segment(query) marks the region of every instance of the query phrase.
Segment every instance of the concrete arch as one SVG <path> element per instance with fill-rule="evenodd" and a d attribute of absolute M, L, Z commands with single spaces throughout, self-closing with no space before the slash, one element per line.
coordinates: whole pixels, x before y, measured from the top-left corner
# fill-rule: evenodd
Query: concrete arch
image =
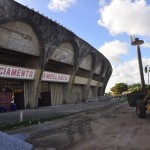
<path fill-rule="evenodd" d="M 42 68 L 42 63 L 44 56 L 44 51 L 45 47 L 44 40 L 41 33 L 42 33 L 40 29 L 36 24 L 37 23 L 32 22 L 34 21 L 32 18 L 32 20 L 29 18 L 19 18 L 14 16 L 11 18 L 3 19 L 1 20 L 0 18 L 0 26 L 4 24 L 8 24 L 14 22 L 22 22 L 22 24 L 26 24 L 33 32 L 35 36 L 38 40 L 39 44 L 38 47 L 39 45 L 39 56 L 36 56 L 28 54 L 26 54 L 32 57 L 30 58 L 29 56 L 28 58 L 28 62 L 30 62 L 30 65 L 29 63 L 25 65 L 28 67 Z M 23 52 L 21 51 L 21 53 L 25 53 Z M 33 58 L 34 56 L 34 59 L 31 58 Z"/>
<path fill-rule="evenodd" d="M 93 72 L 93 74 L 96 68 L 97 56 L 95 53 L 92 52 L 90 53 L 92 57 L 92 65 L 91 72 Z"/>
<path fill-rule="evenodd" d="M 93 55 L 89 54 L 81 61 L 81 63 L 79 67 L 80 68 L 87 70 L 90 70 L 92 66 L 92 56 Z"/>
<path fill-rule="evenodd" d="M 107 79 L 108 73 L 109 72 L 113 73 L 112 72 L 112 68 L 109 62 L 110 61 L 105 61 L 105 67 L 104 71 L 102 75 L 102 78 L 105 78 L 106 77 Z"/>
<path fill-rule="evenodd" d="M 39 42 L 39 44 L 40 58 L 42 56 L 43 57 L 45 47 L 44 44 L 45 46 L 44 40 L 42 36 L 42 33 L 40 29 L 36 24 L 37 23 L 32 22 L 35 20 L 30 20 L 30 18 L 14 18 L 12 19 L 8 19 L 1 21 L 0 22 L 0 27 L 2 24 L 6 24 L 12 22 L 21 22 L 27 25 L 31 28 L 32 28 L 33 31 Z"/>
<path fill-rule="evenodd" d="M 104 59 L 102 55 L 99 53 L 97 54 L 96 55 L 96 65 L 94 73 L 97 75 L 100 75 L 102 68 Z"/>
<path fill-rule="evenodd" d="M 105 67 L 106 63 L 104 59 L 102 62 L 102 66 L 99 76 L 100 74 L 100 80 L 102 77 L 104 72 L 106 65 Z"/>
<path fill-rule="evenodd" d="M 108 69 L 107 71 L 104 83 L 103 82 L 103 87 L 101 88 L 99 92 L 101 96 L 105 91 L 106 87 L 110 77 L 112 73 L 112 67 L 109 71 Z M 110 67 L 109 66 L 109 68 L 110 68 Z"/>
<path fill-rule="evenodd" d="M 55 50 L 50 57 L 50 59 L 63 63 L 69 64 L 73 65 L 74 59 L 74 50 L 72 44 L 71 44 L 68 42 L 64 42 L 60 44 L 58 48 L 55 49 Z"/>
<path fill-rule="evenodd" d="M 91 52 L 88 52 L 82 59 L 79 63 L 79 68 L 81 68 L 87 70 L 91 70 L 92 69 L 93 70 L 95 68 L 96 64 L 96 57 L 95 52 L 94 54 L 91 50 Z"/>
<path fill-rule="evenodd" d="M 38 56 L 40 56 L 40 48 L 38 39 L 32 28 L 27 24 L 21 21 L 13 21 L 5 23 L 4 23 L 0 25 L 0 47 L 11 50 L 24 53 L 31 55 Z"/>
<path fill-rule="evenodd" d="M 98 75 L 99 74 L 100 74 L 102 67 L 102 62 L 101 62 L 98 64 L 97 65 L 95 69 L 95 72 L 94 73 Z"/>
<path fill-rule="evenodd" d="M 29 25 L 33 30 L 38 39 L 39 43 L 40 50 L 40 54 L 43 55 L 43 51 L 45 48 L 45 44 L 43 36 L 42 31 L 39 26 L 35 23 L 33 19 L 27 18 L 20 18 L 15 21 L 21 21 Z"/>
<path fill-rule="evenodd" d="M 61 58 L 64 60 L 60 61 L 62 60 L 59 61 L 64 63 L 73 65 L 73 67 L 76 67 L 78 63 L 79 52 L 77 43 L 73 40 L 69 39 L 70 40 L 63 40 L 59 43 L 58 47 L 54 50 L 49 59 L 52 59 L 58 61 L 57 58 L 58 56 L 58 59 L 62 59 Z M 63 55 L 61 54 L 60 56 L 59 52 L 63 52 L 64 51 Z M 67 58 L 65 57 L 69 57 L 68 60 L 68 61 L 64 59 Z"/>
<path fill-rule="evenodd" d="M 72 44 L 74 52 L 74 59 L 73 66 L 75 69 L 76 71 L 79 61 L 78 63 L 79 53 L 79 48 L 75 40 L 74 39 L 72 40 L 68 40 L 68 42 Z"/>
<path fill-rule="evenodd" d="M 77 65 L 78 65 L 76 73 L 76 75 L 80 73 L 79 72 L 81 73 L 81 69 L 85 69 L 82 71 L 85 72 L 86 77 L 90 78 L 89 79 L 89 83 L 91 79 L 94 74 L 94 69 L 95 71 L 97 57 L 95 53 L 91 50 L 92 51 L 87 52 L 89 51 L 84 52 L 86 53 L 82 55 L 81 54 L 80 58 L 78 58 L 79 61 Z"/>

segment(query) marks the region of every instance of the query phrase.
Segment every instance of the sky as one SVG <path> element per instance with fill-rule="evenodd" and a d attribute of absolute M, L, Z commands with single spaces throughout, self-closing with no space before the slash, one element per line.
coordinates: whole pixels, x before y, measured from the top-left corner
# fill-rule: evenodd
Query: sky
<path fill-rule="evenodd" d="M 110 62 L 113 68 L 113 72 L 111 77 L 106 88 L 106 92 L 109 92 L 111 87 L 112 87 L 117 83 L 121 83 L 123 82 L 129 85 L 135 83 L 140 83 L 140 77 L 137 56 L 136 46 L 132 46 L 130 40 L 130 35 L 133 35 L 137 38 L 144 41 L 144 44 L 140 45 L 141 52 L 143 65 L 143 71 L 146 65 L 150 66 L 150 14 L 150 1 L 146 0 L 41 0 L 14 0 L 20 3 L 33 9 L 55 21 L 72 31 L 78 36 L 87 42 L 94 47 L 104 55 Z M 144 73 L 145 83 L 148 84 L 148 73 Z"/>

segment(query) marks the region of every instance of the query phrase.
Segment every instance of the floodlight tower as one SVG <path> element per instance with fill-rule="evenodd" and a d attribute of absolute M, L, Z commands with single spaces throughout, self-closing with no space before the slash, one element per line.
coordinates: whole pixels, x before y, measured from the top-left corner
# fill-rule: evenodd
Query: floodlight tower
<path fill-rule="evenodd" d="M 144 80 L 143 69 L 141 56 L 140 45 L 144 43 L 144 41 L 143 40 L 139 40 L 139 38 L 135 38 L 135 36 L 133 35 L 130 36 L 131 41 L 131 45 L 136 46 L 137 50 L 137 54 L 139 66 L 140 73 L 141 83 L 142 89 L 145 89 L 145 81 Z"/>

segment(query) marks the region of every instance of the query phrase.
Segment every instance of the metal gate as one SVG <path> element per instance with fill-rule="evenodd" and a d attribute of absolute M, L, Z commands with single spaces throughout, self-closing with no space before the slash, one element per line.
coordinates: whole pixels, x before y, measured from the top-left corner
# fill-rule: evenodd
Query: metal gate
<path fill-rule="evenodd" d="M 14 101 L 15 105 L 16 103 L 17 109 L 22 109 L 26 108 L 24 106 L 24 82 L 19 80 L 9 79 L 1 79 L 0 77 L 0 106 L 5 106 L 9 111 L 11 104 L 11 102 Z"/>
<path fill-rule="evenodd" d="M 42 92 L 41 95 L 41 99 L 39 99 L 39 106 L 51 106 L 51 93 L 49 92 Z"/>
<path fill-rule="evenodd" d="M 51 99 L 50 84 L 47 82 L 42 82 L 41 87 L 41 93 L 39 94 L 41 94 L 39 99 L 38 102 L 38 106 L 51 106 Z"/>

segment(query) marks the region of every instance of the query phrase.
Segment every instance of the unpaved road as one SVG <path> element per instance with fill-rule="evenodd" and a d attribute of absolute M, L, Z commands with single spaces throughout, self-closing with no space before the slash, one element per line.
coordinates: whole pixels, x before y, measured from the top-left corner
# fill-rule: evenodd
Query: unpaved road
<path fill-rule="evenodd" d="M 14 134 L 19 133 L 30 135 L 26 141 L 34 145 L 34 149 L 41 150 L 150 150 L 150 114 L 148 114 L 146 119 L 140 119 L 136 117 L 135 109 L 128 106 L 127 102 L 123 102 L 118 104 L 114 104 L 89 111 L 84 112 L 73 115 L 60 120 L 56 120 L 51 122 L 46 122 L 42 124 L 37 125 L 20 129 L 8 133 Z"/>

